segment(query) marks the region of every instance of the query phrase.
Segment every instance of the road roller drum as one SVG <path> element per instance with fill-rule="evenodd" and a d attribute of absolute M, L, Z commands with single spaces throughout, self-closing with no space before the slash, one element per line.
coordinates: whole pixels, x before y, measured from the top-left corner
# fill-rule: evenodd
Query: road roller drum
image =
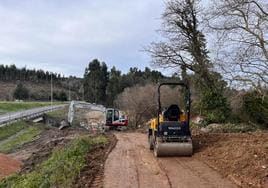
<path fill-rule="evenodd" d="M 167 156 L 191 156 L 193 153 L 193 148 L 192 141 L 184 142 L 164 142 L 156 141 L 154 148 L 154 154 L 156 157 Z"/>

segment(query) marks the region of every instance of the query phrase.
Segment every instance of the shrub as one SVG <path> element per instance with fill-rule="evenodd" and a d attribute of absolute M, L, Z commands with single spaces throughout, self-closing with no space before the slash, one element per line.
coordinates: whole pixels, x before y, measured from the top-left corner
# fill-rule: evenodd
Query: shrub
<path fill-rule="evenodd" d="M 245 115 L 248 120 L 258 124 L 262 124 L 267 126 L 268 129 L 268 99 L 267 95 L 260 95 L 257 91 L 253 91 L 245 94 L 243 98 L 243 102 L 242 111 Z"/>
<path fill-rule="evenodd" d="M 29 98 L 29 91 L 25 86 L 24 87 L 22 83 L 19 83 L 16 87 L 15 91 L 14 92 L 13 96 L 15 99 L 24 100 Z"/>
<path fill-rule="evenodd" d="M 208 90 L 205 92 L 203 92 L 203 94 L 201 97 L 201 101 L 200 106 L 201 104 L 201 109 L 203 109 L 203 112 L 206 117 L 206 121 L 208 124 L 211 123 L 222 123 L 226 121 L 230 115 L 230 107 L 228 101 L 227 103 L 227 98 L 222 95 L 223 94 L 218 91 L 214 90 Z"/>

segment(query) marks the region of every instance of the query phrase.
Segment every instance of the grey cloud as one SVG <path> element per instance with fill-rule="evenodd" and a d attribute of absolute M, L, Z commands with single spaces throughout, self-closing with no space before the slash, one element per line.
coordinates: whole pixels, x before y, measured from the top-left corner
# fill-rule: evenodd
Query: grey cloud
<path fill-rule="evenodd" d="M 37 0 L 15 1 L 0 1 L 0 23 L 2 24 L 0 28 L 0 63 L 14 63 L 20 66 L 42 68 L 67 74 L 82 76 L 85 67 L 90 59 L 95 58 L 99 58 L 105 61 L 110 67 L 114 65 L 126 72 L 130 66 L 136 66 L 141 67 L 148 66 L 149 58 L 140 51 L 142 45 L 146 45 L 157 37 L 155 31 L 159 28 L 160 22 L 159 18 L 163 8 L 163 2 L 152 0 L 139 0 L 135 1 L 129 0 L 105 0 L 71 1 Z"/>

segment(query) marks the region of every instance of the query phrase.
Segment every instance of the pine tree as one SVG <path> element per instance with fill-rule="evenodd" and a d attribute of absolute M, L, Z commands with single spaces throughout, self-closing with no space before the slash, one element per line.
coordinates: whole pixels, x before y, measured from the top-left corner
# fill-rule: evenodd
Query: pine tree
<path fill-rule="evenodd" d="M 106 89 L 108 82 L 108 73 L 106 64 L 104 63 L 101 64 L 98 59 L 95 59 L 89 63 L 88 68 L 86 68 L 84 76 L 84 86 L 85 96 L 85 100 L 90 102 L 95 103 L 105 104 L 106 100 Z"/>

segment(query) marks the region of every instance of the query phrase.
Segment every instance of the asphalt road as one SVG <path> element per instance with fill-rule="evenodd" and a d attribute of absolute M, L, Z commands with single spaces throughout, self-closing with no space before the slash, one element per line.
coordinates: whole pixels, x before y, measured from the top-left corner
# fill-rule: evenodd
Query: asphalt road
<path fill-rule="evenodd" d="M 52 106 L 41 107 L 25 110 L 14 112 L 7 113 L 2 115 L 0 115 L 0 127 L 7 123 L 18 120 L 19 119 L 27 118 L 33 116 L 37 116 L 44 113 L 48 112 L 52 110 L 52 111 L 57 110 L 61 108 L 62 108 L 68 104 L 62 104 L 60 105 L 55 105 L 51 107 Z"/>

